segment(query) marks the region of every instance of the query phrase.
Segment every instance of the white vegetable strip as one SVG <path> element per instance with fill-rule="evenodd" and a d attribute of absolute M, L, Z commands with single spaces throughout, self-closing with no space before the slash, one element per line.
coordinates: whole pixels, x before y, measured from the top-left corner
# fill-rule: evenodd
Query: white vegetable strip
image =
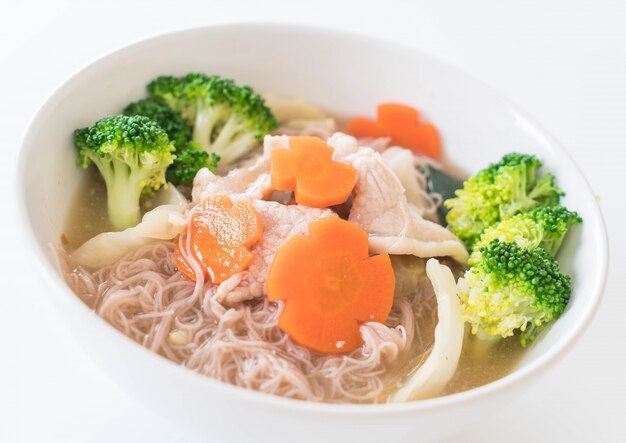
<path fill-rule="evenodd" d="M 433 285 L 438 305 L 438 323 L 435 329 L 435 339 L 433 348 L 428 358 L 395 394 L 391 398 L 391 402 L 400 402 L 428 398 L 438 395 L 445 387 L 455 373 L 461 352 L 464 333 L 464 324 L 461 318 L 460 307 L 460 302 L 457 295 L 457 288 L 453 274 L 447 266 L 441 264 L 435 259 L 429 259 L 426 265 L 426 272 Z"/>
<path fill-rule="evenodd" d="M 107 232 L 99 234 L 86 242 L 70 254 L 73 261 L 81 265 L 94 268 L 100 268 L 114 263 L 128 253 L 143 246 L 158 240 L 169 240 L 174 238 L 183 231 L 186 225 L 186 206 L 176 205 L 162 205 L 146 213 L 138 225 L 120 232 Z"/>

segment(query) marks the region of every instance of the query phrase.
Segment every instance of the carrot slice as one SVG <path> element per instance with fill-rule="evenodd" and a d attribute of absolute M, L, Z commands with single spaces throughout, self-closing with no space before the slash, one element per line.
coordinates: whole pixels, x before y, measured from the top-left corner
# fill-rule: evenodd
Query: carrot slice
<path fill-rule="evenodd" d="M 297 173 L 296 164 L 296 158 L 289 150 L 283 149 L 276 149 L 271 152 L 271 184 L 274 189 L 281 190 L 291 190 L 296 188 L 296 177 Z"/>
<path fill-rule="evenodd" d="M 376 122 L 366 118 L 362 117 L 354 117 L 348 124 L 346 131 L 353 136 L 359 138 L 370 137 L 374 137 L 385 136 L 383 135 L 378 135 Z"/>
<path fill-rule="evenodd" d="M 193 260 L 200 265 L 205 276 L 211 278 L 214 284 L 219 284 L 231 276 L 246 269 L 254 259 L 254 255 L 249 251 L 261 238 L 263 230 L 260 216 L 249 202 L 239 201 L 233 205 L 230 199 L 225 196 L 215 196 L 200 203 L 194 208 L 188 228 L 181 238 L 175 252 L 175 261 L 180 272 L 195 282 L 197 277 L 189 260 Z M 189 237 L 190 251 L 186 251 L 187 236 Z"/>
<path fill-rule="evenodd" d="M 332 161 L 333 151 L 321 138 L 306 136 L 290 137 L 290 149 L 276 149 L 271 152 L 271 179 L 272 187 L 276 190 L 293 190 L 296 202 L 310 207 L 323 208 L 344 203 L 348 198 L 356 183 L 357 177 L 356 171 L 350 164 Z"/>
<path fill-rule="evenodd" d="M 440 160 L 443 156 L 439 134 L 436 128 L 431 123 L 422 123 L 417 126 L 413 132 L 414 146 L 419 146 L 420 151 L 425 155 L 435 159 Z"/>
<path fill-rule="evenodd" d="M 417 110 L 409 106 L 395 103 L 378 104 L 377 111 L 377 120 L 372 120 L 362 117 L 356 117 L 347 125 L 347 132 L 356 137 L 380 137 L 387 136 L 391 138 L 392 144 L 410 149 L 417 154 L 426 155 L 439 161 L 443 155 L 440 137 L 438 131 L 431 123 L 419 123 L 419 114 Z"/>
<path fill-rule="evenodd" d="M 338 218 L 327 218 L 309 223 L 309 236 L 297 235 L 292 237 L 279 248 L 269 272 L 266 287 L 269 300 L 282 300 L 285 304 L 278 323 L 279 328 L 289 335 L 296 343 L 318 352 L 329 353 L 350 352 L 362 344 L 359 328 L 360 324 L 371 321 L 384 322 L 388 317 L 393 301 L 395 278 L 388 254 L 370 257 L 368 253 L 368 234 L 356 225 Z"/>
<path fill-rule="evenodd" d="M 390 126 L 407 127 L 413 125 L 418 122 L 419 118 L 418 111 L 414 108 L 406 105 L 391 103 L 377 105 L 377 119 L 379 123 L 383 123 Z"/>

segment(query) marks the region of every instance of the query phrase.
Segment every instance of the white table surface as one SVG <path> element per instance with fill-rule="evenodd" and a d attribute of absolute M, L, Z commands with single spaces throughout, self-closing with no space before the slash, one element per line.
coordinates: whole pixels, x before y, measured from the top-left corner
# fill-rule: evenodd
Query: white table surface
<path fill-rule="evenodd" d="M 195 442 L 191 436 L 149 411 L 124 392 L 91 361 L 60 322 L 46 298 L 46 287 L 32 275 L 27 252 L 21 249 L 15 212 L 15 168 L 22 135 L 30 118 L 48 95 L 71 73 L 102 54 L 147 36 L 192 26 L 243 21 L 268 21 L 317 24 L 368 33 L 408 44 L 457 65 L 488 82 L 528 110 L 563 143 L 583 169 L 599 197 L 608 227 L 612 250 L 610 275 L 602 306 L 587 333 L 575 348 L 522 398 L 517 407 L 494 418 L 492 424 L 461 434 L 450 442 L 549 442 L 626 441 L 626 345 L 626 296 L 619 272 L 626 264 L 625 204 L 626 118 L 626 1 L 581 1 L 443 1 L 417 2 L 405 1 L 349 2 L 318 0 L 314 2 L 242 1 L 97 1 L 59 0 L 10 2 L 0 1 L 0 137 L 4 158 L 0 163 L 2 216 L 0 222 L 5 237 L 0 254 L 3 285 L 0 315 L 4 341 L 0 355 L 0 442 Z"/>

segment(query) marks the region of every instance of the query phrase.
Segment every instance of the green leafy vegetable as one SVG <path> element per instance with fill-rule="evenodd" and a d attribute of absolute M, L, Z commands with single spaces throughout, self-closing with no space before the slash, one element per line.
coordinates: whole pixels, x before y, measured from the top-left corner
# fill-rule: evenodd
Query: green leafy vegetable
<path fill-rule="evenodd" d="M 463 187 L 463 181 L 442 171 L 434 166 L 428 165 L 426 173 L 427 181 L 427 189 L 430 194 L 439 194 L 444 201 L 452 198 L 455 196 L 455 192 Z M 437 210 L 439 220 L 444 221 L 448 213 L 448 210 L 445 205 L 440 205 Z"/>

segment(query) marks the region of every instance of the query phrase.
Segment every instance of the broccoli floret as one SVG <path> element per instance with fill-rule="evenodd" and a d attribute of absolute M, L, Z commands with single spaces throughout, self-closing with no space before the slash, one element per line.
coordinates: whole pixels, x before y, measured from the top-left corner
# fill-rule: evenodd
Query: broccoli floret
<path fill-rule="evenodd" d="M 191 131 L 178 112 L 169 107 L 161 98 L 148 98 L 130 104 L 122 111 L 126 115 L 143 115 L 155 121 L 167 134 L 176 147 L 176 157 L 165 173 L 167 181 L 176 185 L 191 185 L 198 170 L 206 167 L 215 173 L 220 157 L 214 153 L 209 154 L 202 150 L 202 146 L 190 141 Z"/>
<path fill-rule="evenodd" d="M 535 201 L 539 206 L 543 207 L 558 206 L 560 202 L 560 198 L 566 194 L 563 191 L 559 189 L 556 183 L 556 177 L 552 174 L 549 173 L 538 181 L 528 195 L 528 198 Z"/>
<path fill-rule="evenodd" d="M 474 249 L 468 262 L 471 266 L 480 260 L 480 248 L 489 245 L 493 239 L 497 239 L 503 242 L 514 242 L 522 248 L 531 249 L 540 247 L 555 256 L 569 228 L 574 225 L 582 222 L 582 218 L 575 212 L 570 211 L 561 205 L 551 207 L 538 207 L 527 213 L 518 214 L 502 221 L 486 229 L 481 236 L 479 241 L 474 244 Z"/>
<path fill-rule="evenodd" d="M 177 150 L 174 162 L 168 168 L 166 172 L 166 177 L 167 181 L 176 185 L 185 185 L 189 186 L 193 184 L 193 181 L 198 171 L 203 168 L 207 168 L 213 172 L 217 170 L 217 165 L 220 159 L 218 155 L 214 153 L 209 154 L 203 150 L 200 146 L 190 141 L 183 150 Z"/>
<path fill-rule="evenodd" d="M 147 98 L 130 104 L 123 110 L 123 114 L 129 116 L 138 115 L 142 115 L 149 118 L 155 122 L 165 131 L 172 142 L 179 150 L 185 146 L 191 137 L 191 131 L 182 118 L 179 113 L 170 108 L 163 100 L 152 98 Z"/>
<path fill-rule="evenodd" d="M 78 153 L 77 163 L 85 169 L 91 163 L 95 164 L 105 181 L 107 190 L 108 215 L 113 228 L 120 230 L 136 225 L 140 220 L 140 211 L 139 202 L 142 194 L 151 194 L 165 184 L 165 171 L 174 159 L 173 152 L 175 148 L 162 128 L 155 122 L 144 116 L 130 116 L 118 115 L 99 120 L 93 126 L 75 130 L 74 140 Z"/>
<path fill-rule="evenodd" d="M 534 339 L 543 326 L 549 322 L 558 318 L 563 312 L 569 300 L 571 291 L 571 278 L 560 271 L 558 263 L 544 248 L 528 249 L 522 248 L 515 243 L 503 242 L 494 238 L 487 246 L 480 246 L 480 261 L 474 264 L 459 283 L 463 317 L 471 326 L 472 332 L 492 336 L 509 337 L 518 329 L 522 332 L 520 338 L 523 346 Z"/>
<path fill-rule="evenodd" d="M 464 183 L 464 188 L 455 192 L 456 198 L 446 200 L 444 204 L 449 210 L 446 219 L 450 228 L 470 249 L 486 228 L 504 219 L 521 212 L 526 212 L 538 206 L 557 205 L 563 193 L 555 184 L 553 175 L 549 174 L 537 182 L 536 174 L 542 163 L 534 156 L 517 153 L 512 153 L 504 156 L 498 163 L 492 164 L 479 172 Z"/>
<path fill-rule="evenodd" d="M 223 163 L 229 164 L 247 154 L 263 136 L 277 127 L 277 122 L 270 110 L 265 104 L 263 98 L 258 95 L 248 86 L 239 86 L 231 80 L 215 76 L 208 76 L 198 73 L 191 73 L 182 77 L 160 76 L 148 85 L 149 96 L 162 99 L 182 116 L 183 120 L 193 129 L 192 140 L 208 152 L 214 152 L 221 158 Z"/>
<path fill-rule="evenodd" d="M 531 218 L 543 228 L 544 232 L 544 236 L 540 246 L 545 249 L 554 256 L 558 251 L 566 234 L 572 226 L 582 223 L 582 219 L 578 213 L 561 206 L 552 206 L 548 207 L 539 207 L 529 213 L 529 217 Z"/>

